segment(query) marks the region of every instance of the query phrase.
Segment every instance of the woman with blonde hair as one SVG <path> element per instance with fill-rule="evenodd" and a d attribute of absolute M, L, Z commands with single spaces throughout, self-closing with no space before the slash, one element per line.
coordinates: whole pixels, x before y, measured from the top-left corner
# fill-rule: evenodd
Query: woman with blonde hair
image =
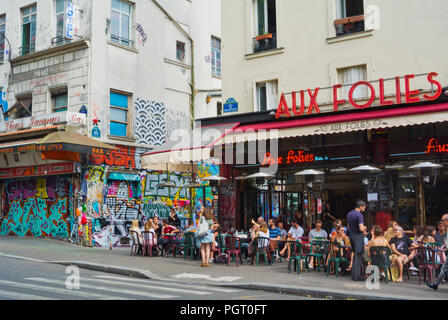
<path fill-rule="evenodd" d="M 390 242 L 390 241 L 394 236 L 395 238 L 394 230 L 398 225 L 399 224 L 395 221 L 393 221 L 391 220 L 388 225 L 388 229 L 386 231 L 384 236 L 387 241 Z"/>
<path fill-rule="evenodd" d="M 129 230 L 130 232 L 134 231 L 135 232 L 137 233 L 137 239 L 134 239 L 133 235 L 132 237 L 132 232 L 131 235 L 132 241 L 137 241 L 137 242 L 139 246 L 138 252 L 140 253 L 142 250 L 143 238 L 141 232 L 141 228 L 140 230 L 138 220 L 134 220 L 133 219 L 131 228 Z"/>
<path fill-rule="evenodd" d="M 209 207 L 205 209 L 203 217 L 201 214 L 199 221 L 199 237 L 201 245 L 201 254 L 202 262 L 201 267 L 209 267 L 210 265 L 209 263 L 211 255 L 211 247 L 213 243 L 214 239 L 212 228 L 219 226 L 214 223 L 214 217 L 212 208 Z M 202 226 L 207 226 L 205 227 Z"/>
<path fill-rule="evenodd" d="M 152 219 L 149 219 L 145 224 L 145 230 L 146 232 L 150 232 L 150 242 L 152 239 L 153 245 L 157 247 L 157 237 L 154 230 L 155 229 L 155 225 Z"/>

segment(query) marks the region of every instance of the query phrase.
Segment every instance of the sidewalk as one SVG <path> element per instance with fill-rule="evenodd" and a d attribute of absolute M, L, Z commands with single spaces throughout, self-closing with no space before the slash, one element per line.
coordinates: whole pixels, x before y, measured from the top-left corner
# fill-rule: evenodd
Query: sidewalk
<path fill-rule="evenodd" d="M 0 239 L 0 256 L 14 256 L 23 257 L 68 265 L 77 263 L 78 267 L 142 278 L 163 279 L 170 281 L 181 281 L 185 282 L 239 287 L 295 294 L 344 299 L 448 299 L 448 285 L 442 285 L 436 293 L 424 285 L 418 285 L 418 277 L 414 276 L 402 283 L 381 283 L 380 290 L 368 290 L 363 282 L 352 282 L 348 276 L 328 276 L 323 272 L 305 271 L 298 275 L 294 273 L 288 273 L 286 261 L 272 266 L 241 265 L 237 268 L 234 263 L 230 266 L 214 263 L 208 268 L 200 268 L 200 261 L 186 261 L 180 256 L 174 258 L 130 256 L 130 248 L 116 248 L 110 249 L 80 247 L 69 243 L 55 240 L 11 237 L 3 236 Z"/>

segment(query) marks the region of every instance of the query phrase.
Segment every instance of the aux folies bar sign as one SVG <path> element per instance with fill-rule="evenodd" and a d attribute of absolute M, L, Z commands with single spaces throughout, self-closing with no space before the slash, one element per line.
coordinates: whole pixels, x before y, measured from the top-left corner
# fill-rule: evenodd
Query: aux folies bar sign
<path fill-rule="evenodd" d="M 415 103 L 424 100 L 429 101 L 436 100 L 442 93 L 442 85 L 434 78 L 438 76 L 437 72 L 432 72 L 427 75 L 427 81 L 438 89 L 433 95 L 423 95 L 423 100 L 420 96 L 420 90 L 411 90 L 412 80 L 416 76 L 412 74 L 404 76 L 405 90 L 404 102 L 401 96 L 401 81 L 402 77 L 395 77 L 395 85 L 396 91 L 394 100 L 386 100 L 384 90 L 384 79 L 379 79 L 379 91 L 377 92 L 372 84 L 367 81 L 360 81 L 352 85 L 348 94 L 348 101 L 338 97 L 338 90 L 343 86 L 339 84 L 333 86 L 333 102 L 334 112 L 338 111 L 338 107 L 348 102 L 355 108 L 360 109 L 364 109 L 370 107 L 378 97 L 380 106 L 384 106 L 403 103 Z M 291 112 L 285 97 L 284 93 L 282 93 L 275 118 L 285 117 L 300 116 L 305 114 L 320 113 L 317 97 L 320 89 L 321 88 L 302 90 L 298 92 L 292 92 L 292 99 Z M 357 88 L 363 86 L 367 87 L 369 92 L 367 98 L 369 99 L 366 103 L 362 104 L 357 103 L 354 99 L 354 93 Z M 309 95 L 310 106 L 305 105 L 305 95 Z M 300 106 L 298 103 L 297 93 L 300 93 Z"/>

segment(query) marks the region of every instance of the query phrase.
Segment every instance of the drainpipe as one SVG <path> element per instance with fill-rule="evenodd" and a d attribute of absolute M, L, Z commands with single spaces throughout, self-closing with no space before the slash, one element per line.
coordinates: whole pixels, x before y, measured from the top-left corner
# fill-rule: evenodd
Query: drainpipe
<path fill-rule="evenodd" d="M 157 0 L 151 0 L 166 16 L 176 27 L 185 37 L 187 37 L 191 44 L 191 79 L 190 86 L 191 90 L 190 109 L 190 125 L 192 131 L 194 127 L 195 101 L 195 83 L 194 60 L 194 42 L 192 38 L 177 22 L 160 4 Z"/>

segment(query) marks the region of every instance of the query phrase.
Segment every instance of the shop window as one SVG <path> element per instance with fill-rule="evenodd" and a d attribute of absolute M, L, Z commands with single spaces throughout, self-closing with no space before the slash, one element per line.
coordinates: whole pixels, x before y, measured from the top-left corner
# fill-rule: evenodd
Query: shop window
<path fill-rule="evenodd" d="M 6 20 L 6 15 L 1 15 L 0 18 L 0 63 L 3 62 L 4 58 L 5 48 L 5 38 Z"/>
<path fill-rule="evenodd" d="M 68 95 L 66 87 L 65 89 L 61 89 L 57 91 L 52 92 L 52 102 L 53 112 L 60 112 L 67 111 L 68 107 Z"/>
<path fill-rule="evenodd" d="M 185 43 L 180 41 L 176 41 L 176 57 L 178 61 L 183 62 L 184 62 L 185 58 Z"/>
<path fill-rule="evenodd" d="M 36 16 L 37 6 L 33 4 L 32 6 L 22 9 L 22 46 L 20 49 L 21 55 L 25 55 L 34 52 L 36 48 Z"/>
<path fill-rule="evenodd" d="M 130 95 L 122 94 L 114 92 L 110 92 L 110 135 L 120 137 L 127 137 L 128 131 L 128 114 L 129 110 L 128 108 Z"/>
<path fill-rule="evenodd" d="M 132 46 L 133 41 L 131 41 L 132 13 L 132 4 L 127 1 L 121 0 L 112 0 L 111 21 L 111 41 L 118 44 L 129 47 Z"/>
<path fill-rule="evenodd" d="M 337 18 L 334 22 L 335 27 L 337 36 L 345 35 L 347 34 L 364 31 L 364 5 L 363 0 L 335 0 L 337 9 Z"/>
<path fill-rule="evenodd" d="M 348 96 L 351 85 L 359 81 L 367 81 L 367 70 L 366 65 L 359 65 L 361 66 L 356 66 L 342 69 L 338 69 L 338 74 L 339 82 L 344 85 L 348 85 L 343 87 L 342 92 L 342 96 L 344 99 L 348 99 Z M 368 93 L 368 88 L 365 86 L 358 86 L 355 90 L 353 94 L 353 99 L 361 99 L 367 97 Z"/>
<path fill-rule="evenodd" d="M 276 11 L 276 0 L 253 0 L 254 24 L 254 32 L 255 36 L 253 39 L 253 46 L 254 52 L 258 52 L 277 48 L 277 38 Z"/>
<path fill-rule="evenodd" d="M 212 75 L 220 77 L 221 75 L 221 40 L 218 38 L 212 36 L 211 42 L 212 41 L 211 45 L 212 51 L 211 49 L 212 63 Z"/>
<path fill-rule="evenodd" d="M 256 83 L 255 90 L 255 111 L 264 111 L 276 109 L 277 107 L 276 105 L 278 97 L 278 82 L 276 79 L 275 81 L 271 81 Z"/>

